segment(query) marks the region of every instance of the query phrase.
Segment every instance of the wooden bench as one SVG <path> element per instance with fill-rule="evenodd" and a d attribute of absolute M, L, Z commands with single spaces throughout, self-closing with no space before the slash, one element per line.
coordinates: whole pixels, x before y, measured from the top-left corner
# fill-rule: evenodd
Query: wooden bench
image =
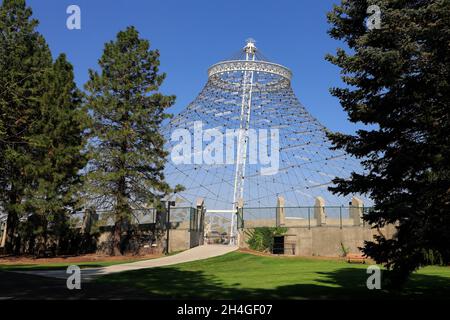
<path fill-rule="evenodd" d="M 361 263 L 365 264 L 365 260 L 366 258 L 360 253 L 355 253 L 357 254 L 352 253 L 348 253 L 346 256 L 347 262 L 350 263 L 354 262 Z"/>

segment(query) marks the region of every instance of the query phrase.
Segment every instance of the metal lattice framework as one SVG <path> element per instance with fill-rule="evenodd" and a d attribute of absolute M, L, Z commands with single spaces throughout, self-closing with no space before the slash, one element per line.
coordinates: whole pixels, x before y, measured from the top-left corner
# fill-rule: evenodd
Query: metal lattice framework
<path fill-rule="evenodd" d="M 259 57 L 254 41 L 248 41 L 239 57 L 213 65 L 208 71 L 208 81 L 198 97 L 180 113 L 171 120 L 165 128 L 168 149 L 170 153 L 179 141 L 173 141 L 172 133 L 178 129 L 188 130 L 192 136 L 190 147 L 194 159 L 198 153 L 198 145 L 195 140 L 195 123 L 201 122 L 203 132 L 213 128 L 223 133 L 225 139 L 201 143 L 203 152 L 209 152 L 218 144 L 224 144 L 230 136 L 226 129 L 240 129 L 237 136 L 232 137 L 237 143 L 229 150 L 233 160 L 222 163 L 175 163 L 170 156 L 165 172 L 168 182 L 172 185 L 181 184 L 187 189 L 178 196 L 193 204 L 198 197 L 204 198 L 207 209 L 232 209 L 242 197 L 245 207 L 273 207 L 276 203 L 277 196 L 284 196 L 286 206 L 307 206 L 314 205 L 314 198 L 321 196 L 327 205 L 347 205 L 350 200 L 333 194 L 327 190 L 335 177 L 348 177 L 352 171 L 360 171 L 361 167 L 358 161 L 342 151 L 334 151 L 330 149 L 331 144 L 326 135 L 327 129 L 314 118 L 297 99 L 291 87 L 292 72 L 285 67 L 265 60 Z M 271 174 L 263 173 L 264 164 L 248 161 L 251 153 L 258 154 L 258 143 L 251 142 L 250 129 L 259 131 L 258 141 L 271 139 L 271 130 L 277 129 L 279 134 L 279 167 Z M 264 139 L 264 129 L 268 133 Z"/>

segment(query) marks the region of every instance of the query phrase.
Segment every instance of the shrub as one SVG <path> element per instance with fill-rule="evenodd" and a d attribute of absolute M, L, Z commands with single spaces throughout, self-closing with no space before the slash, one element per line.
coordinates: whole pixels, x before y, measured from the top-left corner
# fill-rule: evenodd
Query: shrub
<path fill-rule="evenodd" d="M 253 229 L 246 232 L 248 236 L 247 244 L 248 244 L 250 249 L 263 252 L 267 251 L 271 251 L 273 247 L 274 237 L 283 235 L 287 232 L 287 228 L 281 227 L 258 227 Z"/>
<path fill-rule="evenodd" d="M 347 246 L 346 248 L 342 242 L 340 244 L 341 255 L 342 257 L 346 257 L 350 250 Z"/>

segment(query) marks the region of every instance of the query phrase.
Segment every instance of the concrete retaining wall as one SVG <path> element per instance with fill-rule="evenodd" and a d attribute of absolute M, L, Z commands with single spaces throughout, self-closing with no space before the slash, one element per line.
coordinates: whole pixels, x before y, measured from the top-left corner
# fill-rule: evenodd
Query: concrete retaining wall
<path fill-rule="evenodd" d="M 340 229 L 339 223 L 337 227 L 329 224 L 329 219 L 326 226 L 315 226 L 310 228 L 306 227 L 289 227 L 285 237 L 285 244 L 295 244 L 295 255 L 300 256 L 322 256 L 337 257 L 342 255 L 341 243 L 351 253 L 359 253 L 359 248 L 363 246 L 365 241 L 373 240 L 374 235 L 378 234 L 377 229 L 372 229 L 366 226 L 344 226 Z M 244 248 L 248 248 L 247 242 L 248 236 L 245 231 L 249 229 L 244 229 L 240 234 L 240 247 Z M 380 231 L 388 238 L 393 236 L 395 229 L 393 226 L 387 226 Z"/>

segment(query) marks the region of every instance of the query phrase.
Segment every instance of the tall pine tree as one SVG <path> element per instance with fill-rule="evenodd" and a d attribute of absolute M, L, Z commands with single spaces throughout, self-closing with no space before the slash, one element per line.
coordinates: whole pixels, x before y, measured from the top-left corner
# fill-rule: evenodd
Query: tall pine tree
<path fill-rule="evenodd" d="M 364 253 L 390 268 L 392 285 L 401 285 L 414 270 L 433 261 L 450 262 L 450 96 L 450 0 L 379 0 L 375 1 L 347 0 L 334 8 L 327 17 L 332 26 L 329 32 L 332 37 L 346 42 L 350 50 L 337 49 L 337 55 L 326 58 L 341 68 L 344 81 L 349 87 L 332 89 L 332 94 L 339 98 L 351 121 L 371 125 L 369 129 L 358 130 L 355 135 L 329 134 L 336 146 L 362 159 L 366 174 L 353 174 L 350 179 L 336 179 L 337 187 L 331 189 L 340 194 L 365 193 L 374 200 L 374 209 L 364 219 L 378 228 L 392 223 L 398 230 L 391 240 L 381 235 L 365 244 Z M 367 10 L 370 5 L 378 5 L 381 10 L 381 28 L 366 29 Z"/>
<path fill-rule="evenodd" d="M 47 226 L 51 223 L 57 226 L 57 221 L 64 218 L 67 209 L 75 203 L 73 193 L 80 184 L 80 170 L 85 166 L 85 160 L 81 152 L 83 145 L 83 126 L 87 123 L 81 107 L 81 94 L 74 83 L 72 67 L 62 54 L 53 64 L 50 51 L 44 39 L 36 30 L 38 22 L 32 18 L 31 9 L 27 7 L 24 0 L 5 0 L 0 8 L 0 96 L 0 119 L 3 124 L 3 135 L 0 141 L 2 151 L 0 155 L 0 206 L 8 213 L 6 253 L 18 253 L 20 248 L 20 238 L 18 232 L 19 218 L 34 215 L 33 223 L 40 222 L 31 228 L 34 235 L 43 236 L 42 250 L 46 245 Z"/>
<path fill-rule="evenodd" d="M 164 140 L 160 132 L 160 125 L 168 116 L 164 111 L 174 103 L 175 97 L 162 95 L 158 90 L 166 75 L 159 72 L 159 51 L 149 49 L 149 42 L 140 38 L 137 30 L 133 27 L 129 27 L 118 33 L 116 40 L 106 44 L 99 64 L 101 69 L 100 73 L 90 70 L 90 79 L 85 87 L 89 94 L 87 104 L 92 116 L 90 147 L 91 160 L 88 166 L 88 184 L 87 193 L 97 197 L 101 204 L 114 212 L 115 221 L 112 244 L 112 254 L 117 255 L 124 253 L 121 241 L 125 228 L 129 223 L 132 216 L 132 210 L 153 205 L 156 201 L 171 190 L 164 180 L 163 171 L 167 153 L 163 148 Z"/>
<path fill-rule="evenodd" d="M 32 160 L 33 152 L 30 143 L 33 134 L 32 127 L 40 119 L 40 99 L 46 90 L 42 76 L 52 67 L 52 58 L 48 47 L 44 39 L 36 30 L 37 20 L 33 19 L 31 9 L 27 7 L 24 0 L 4 0 L 0 8 L 0 115 L 3 126 L 3 137 L 0 141 L 1 156 L 0 189 L 0 202 L 1 206 L 8 216 L 7 221 L 7 238 L 6 253 L 18 252 L 19 246 L 17 231 L 19 219 L 26 211 L 24 200 L 25 190 L 31 183 L 31 173 L 35 168 Z"/>
<path fill-rule="evenodd" d="M 55 61 L 52 68 L 43 77 L 47 90 L 40 99 L 40 111 L 39 120 L 32 125 L 32 135 L 29 140 L 34 152 L 32 167 L 32 181 L 26 190 L 26 195 L 28 211 L 35 215 L 35 220 L 40 223 L 34 227 L 35 234 L 40 236 L 40 249 L 46 249 L 48 235 L 52 236 L 58 241 L 61 237 L 61 231 L 66 229 L 63 225 L 68 221 L 69 210 L 75 208 L 78 200 L 76 196 L 79 192 L 82 185 L 80 170 L 85 167 L 87 158 L 83 153 L 84 143 L 84 133 L 88 120 L 87 115 L 82 107 L 82 94 L 75 84 L 72 65 L 66 60 L 66 56 L 62 54 Z M 48 226 L 52 227 L 49 234 Z"/>

